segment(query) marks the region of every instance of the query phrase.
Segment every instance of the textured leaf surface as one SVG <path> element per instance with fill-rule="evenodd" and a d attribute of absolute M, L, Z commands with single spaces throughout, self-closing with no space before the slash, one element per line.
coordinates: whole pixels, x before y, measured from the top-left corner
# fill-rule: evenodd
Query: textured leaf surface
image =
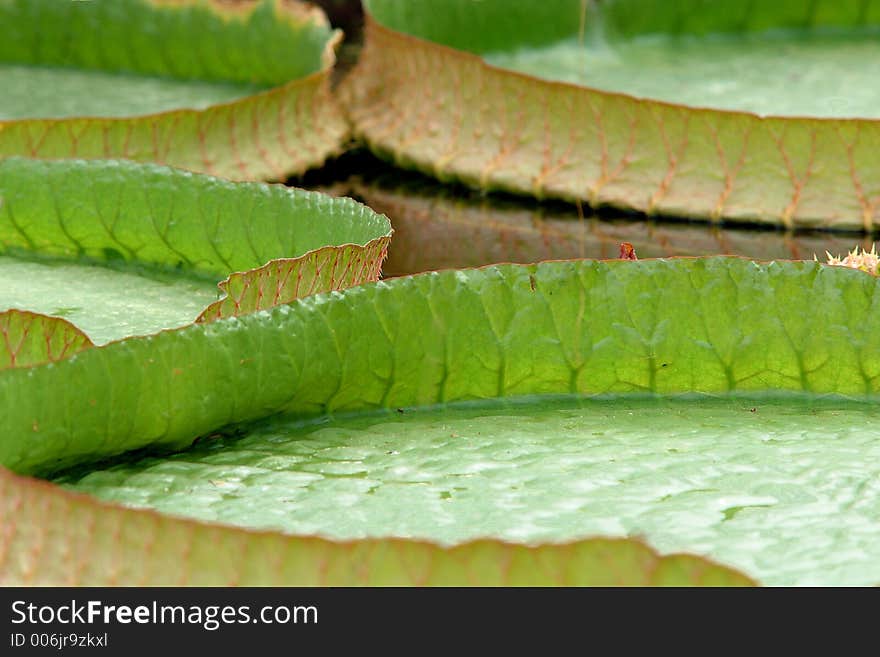
<path fill-rule="evenodd" d="M 283 418 L 251 426 L 245 437 L 211 439 L 169 458 L 153 457 L 66 474 L 59 482 L 107 501 L 215 522 L 344 540 L 393 536 L 435 541 L 448 546 L 489 536 L 515 543 L 542 544 L 576 540 L 591 536 L 639 536 L 664 553 L 683 551 L 706 555 L 772 585 L 870 585 L 880 581 L 880 532 L 875 521 L 880 510 L 880 440 L 869 428 L 879 419 L 876 405 L 813 399 L 691 399 L 683 400 L 529 400 L 436 410 L 383 414 L 308 423 Z"/>
<path fill-rule="evenodd" d="M 757 263 L 731 258 L 551 263 L 421 275 L 312 297 L 267 311 L 112 344 L 52 365 L 0 373 L 2 462 L 22 472 L 46 471 L 75 462 L 149 445 L 179 448 L 222 428 L 284 411 L 299 419 L 387 408 L 409 408 L 440 403 L 539 394 L 708 393 L 753 395 L 769 391 L 875 399 L 879 373 L 877 279 L 858 271 L 812 263 Z M 128 510 L 96 511 L 92 502 L 7 475 L 15 494 L 4 495 L 9 559 L 3 569 L 8 582 L 39 577 L 81 577 L 67 568 L 47 568 L 40 555 L 57 562 L 53 549 L 76 555 L 74 563 L 92 563 L 95 554 L 125 554 L 125 576 L 196 581 L 191 565 L 204 562 L 204 578 L 314 582 L 322 576 L 302 551 L 318 550 L 326 571 L 344 570 L 334 582 L 394 581 L 404 567 L 410 581 L 467 581 L 460 569 L 446 578 L 449 562 L 484 574 L 483 583 L 502 581 L 497 571 L 510 553 L 530 564 L 517 581 L 562 582 L 570 548 L 582 557 L 590 541 L 572 547 L 532 548 L 493 542 L 449 548 L 409 541 L 381 540 L 343 544 L 271 534 L 255 535 Z M 38 525 L 23 521 L 31 504 L 49 506 L 65 520 Z M 619 568 L 605 564 L 598 571 L 579 561 L 577 577 L 601 579 Z M 628 541 L 609 551 L 614 564 L 631 559 L 637 544 Z M 655 566 L 629 564 L 621 581 L 638 582 Z M 294 561 L 310 568 L 310 575 L 277 575 Z M 129 539 L 152 545 L 149 557 L 131 547 Z M 114 532 L 92 531 L 98 520 L 120 527 Z M 168 549 L 189 565 L 169 567 Z M 435 580 L 431 564 L 446 563 Z M 130 382 L 124 389 L 112 383 L 124 377 Z M 152 527 L 146 537 L 131 527 Z M 678 569 L 674 581 L 691 581 Z M 702 562 L 686 561 L 688 573 Z M 50 390 L 52 405 L 41 402 Z M 535 575 L 534 563 L 546 564 Z"/>
<path fill-rule="evenodd" d="M 861 272 L 814 263 L 758 264 L 736 258 L 662 261 L 563 262 L 424 275 L 354 288 L 342 295 L 318 296 L 265 312 L 114 343 L 52 366 L 0 374 L 0 398 L 8 409 L 0 421 L 0 460 L 8 466 L 25 473 L 151 444 L 179 447 L 230 424 L 250 421 L 282 410 L 300 416 L 545 393 L 600 394 L 644 393 L 794 391 L 874 396 L 880 374 L 878 316 L 874 309 L 877 279 Z M 46 390 L 53 390 L 52 407 L 40 403 Z M 124 390 L 113 385 L 119 379 L 130 381 Z M 35 420 L 46 432 L 33 435 Z"/>
<path fill-rule="evenodd" d="M 727 41 L 760 42 L 765 50 L 792 48 L 804 56 L 819 57 L 838 46 L 861 62 L 855 73 L 836 56 L 823 64 L 824 75 L 843 85 L 852 74 L 872 75 L 871 59 L 853 53 L 860 48 L 874 50 L 880 13 L 874 2 L 765 3 L 622 0 L 598 3 L 564 0 L 512 6 L 500 0 L 445 0 L 439 3 L 370 0 L 364 55 L 346 85 L 347 106 L 358 133 L 380 154 L 443 179 L 455 178 L 477 187 L 590 202 L 680 216 L 765 222 L 785 225 L 872 229 L 880 219 L 880 197 L 873 182 L 880 174 L 874 153 L 880 148 L 880 123 L 871 109 L 871 85 L 830 99 L 826 83 L 805 77 L 790 82 L 778 66 L 744 64 L 782 94 L 745 93 L 738 88 L 727 91 L 701 77 L 702 87 L 727 100 L 721 108 L 699 109 L 682 103 L 699 91 L 684 73 L 690 96 L 684 97 L 668 84 L 663 87 L 676 103 L 619 93 L 634 76 L 613 74 L 632 53 L 661 67 L 664 60 L 652 52 L 670 42 L 677 56 L 690 48 L 705 66 L 720 61 L 727 82 L 736 78 L 728 58 L 711 53 L 722 41 L 711 34 L 727 33 Z M 584 74 L 579 52 L 573 65 L 578 82 L 607 73 L 618 81 L 611 90 L 539 78 L 490 64 L 487 60 L 534 71 L 548 69 L 542 58 L 569 60 L 573 43 L 582 40 L 596 57 L 613 60 L 603 69 Z M 775 104 L 780 95 L 805 101 L 797 119 L 778 115 L 794 112 L 791 99 Z M 740 60 L 760 56 L 754 49 L 733 48 Z M 646 71 L 643 84 L 663 84 L 660 75 Z M 547 75 L 572 79 L 557 62 Z M 773 105 L 741 105 L 759 95 Z M 824 103 L 822 112 L 811 112 L 809 103 Z M 793 85 L 810 91 L 786 95 Z M 770 113 L 766 118 L 743 109 Z M 681 66 L 670 73 L 681 78 Z M 850 111 L 851 102 L 864 111 Z"/>
<path fill-rule="evenodd" d="M 341 290 L 368 281 L 378 281 L 388 245 L 388 238 L 379 238 L 370 242 L 365 247 L 353 245 L 316 249 L 299 258 L 273 260 L 262 267 L 246 272 L 237 272 L 218 285 L 226 296 L 211 304 L 202 312 L 197 321 L 208 321 L 215 319 L 238 316 L 288 303 L 315 293 Z"/>
<path fill-rule="evenodd" d="M 661 556 L 637 540 L 595 539 L 564 545 L 534 548 L 486 540 L 446 549 L 422 542 L 399 540 L 372 540 L 343 543 L 312 537 L 297 537 L 202 524 L 144 511 L 134 511 L 106 505 L 37 480 L 21 478 L 0 467 L 0 584 L 78 585 L 562 585 L 749 585 L 752 580 L 731 570 L 688 555 Z"/>
<path fill-rule="evenodd" d="M 258 307 L 289 302 L 295 293 L 326 291 L 377 279 L 391 233 L 388 220 L 351 201 L 279 186 L 235 183 L 160 167 L 120 162 L 50 162 L 11 158 L 0 162 L 0 251 L 11 255 L 0 256 L 0 270 L 7 284 L 0 291 L 0 308 L 17 307 L 68 317 L 99 342 L 181 326 L 193 321 L 218 295 L 214 283 L 233 271 L 232 280 L 239 281 L 256 268 L 299 272 L 290 281 L 306 278 L 308 285 L 280 287 L 280 293 L 266 296 Z M 239 313 L 258 309 L 239 298 Z M 271 275 L 264 283 L 276 285 Z"/>
<path fill-rule="evenodd" d="M 173 273 L 148 267 L 120 266 L 112 267 L 113 262 L 97 264 L 87 260 L 49 259 L 21 256 L 0 256 L 0 310 L 8 308 L 26 308 L 32 311 L 66 319 L 99 344 L 133 335 L 145 335 L 191 323 L 206 307 L 217 299 L 217 288 L 213 282 L 184 272 Z"/>
<path fill-rule="evenodd" d="M 0 313 L 0 332 L 2 339 L 0 346 L 0 370 L 28 366 L 57 361 L 93 346 L 88 337 L 74 325 L 63 319 L 12 309 Z"/>
<path fill-rule="evenodd" d="M 293 0 L 257 0 L 230 4 L 197 0 L 169 3 L 146 0 L 119 0 L 112 2 L 60 2 L 53 0 L 3 0 L 0 4 L 0 23 L 6 36 L 0 44 L 0 155 L 43 157 L 122 158 L 162 163 L 237 179 L 281 179 L 321 163 L 338 150 L 347 133 L 345 122 L 329 91 L 328 80 L 339 35 L 331 30 L 321 11 Z"/>
<path fill-rule="evenodd" d="M 684 35 L 680 34 L 639 36 L 621 42 L 596 34 L 582 43 L 577 37 L 546 47 L 485 55 L 486 63 L 539 77 L 682 105 L 717 108 L 763 115 L 880 119 L 876 98 L 874 65 L 880 43 L 876 29 L 858 28 L 845 31 L 794 30 L 781 34 Z M 780 93 L 780 81 L 785 81 L 784 93 Z"/>
<path fill-rule="evenodd" d="M 680 222 L 642 221 L 627 217 L 592 216 L 560 204 L 539 203 L 530 200 L 462 193 L 460 189 L 429 183 L 420 175 L 404 176 L 389 173 L 378 178 L 356 176 L 323 189 L 326 193 L 357 198 L 392 220 L 395 232 L 383 270 L 386 277 L 443 269 L 472 267 L 504 262 L 528 263 L 549 260 L 580 258 L 616 258 L 621 242 L 631 242 L 640 258 L 726 254 L 764 260 L 783 259 L 808 260 L 826 253 L 847 253 L 859 241 L 864 248 L 870 249 L 873 239 L 828 231 L 786 231 Z"/>
<path fill-rule="evenodd" d="M 0 66 L 0 84 L 8 93 L 3 100 L 0 119 L 67 118 L 80 116 L 113 118 L 130 117 L 185 108 L 201 110 L 218 103 L 233 102 L 266 89 L 255 85 L 155 78 L 126 74 L 53 68 L 41 68 L 27 65 L 5 64 Z"/>
<path fill-rule="evenodd" d="M 858 271 L 812 263 L 759 264 L 734 258 L 552 263 L 422 275 L 312 297 L 267 311 L 112 344 L 52 365 L 0 373 L 0 399 L 3 405 L 0 451 L 3 463 L 22 472 L 45 471 L 147 445 L 180 448 L 219 429 L 283 411 L 300 418 L 369 410 L 536 394 L 715 393 L 797 392 L 874 399 L 879 373 L 876 279 Z M 340 581 L 365 581 L 410 562 L 410 549 L 427 562 L 457 563 L 458 550 L 405 541 L 355 542 L 344 547 L 323 541 L 204 528 L 217 534 L 204 573 L 215 578 L 258 581 L 277 564 L 302 563 L 302 551 L 312 544 L 327 564 L 345 563 Z M 5 554 L 50 554 L 58 548 L 90 564 L 98 540 L 110 553 L 121 548 L 107 536 L 124 536 L 159 546 L 148 559 L 131 559 L 140 574 L 175 555 L 201 553 L 204 543 L 181 536 L 166 544 L 135 528 L 145 525 L 168 534 L 195 532 L 201 526 L 121 509 L 100 517 L 102 522 L 118 522 L 118 531 L 92 533 L 87 529 L 64 541 L 46 541 L 43 531 L 67 531 L 10 522 L 6 540 L 19 541 Z M 587 547 L 534 549 L 492 542 L 466 547 L 465 568 L 489 568 L 482 583 L 493 583 L 503 554 L 547 563 L 550 573 L 564 567 L 566 550 Z M 41 490 L 64 511 L 63 528 L 77 510 L 87 514 L 81 527 L 95 527 L 95 508 L 36 484 L 12 486 L 19 494 L 3 496 L 5 507 L 22 509 Z M 43 571 L 14 556 L 6 565 L 12 582 Z M 233 564 L 212 566 L 230 553 L 216 547 L 228 540 L 239 547 Z M 600 578 L 609 566 L 579 568 L 578 576 Z M 639 581 L 653 565 L 628 569 L 627 581 Z M 566 581 L 543 571 L 529 582 Z M 273 544 L 271 558 L 255 546 L 263 541 Z M 635 544 L 627 541 L 616 558 L 632 553 Z M 176 579 L 180 570 L 168 570 L 158 580 Z M 315 569 L 300 581 L 316 581 Z M 123 389 L 113 383 L 124 378 L 129 382 Z M 255 557 L 242 560 L 240 549 Z M 353 562 L 366 568 L 352 573 Z M 449 581 L 466 579 L 460 572 Z"/>

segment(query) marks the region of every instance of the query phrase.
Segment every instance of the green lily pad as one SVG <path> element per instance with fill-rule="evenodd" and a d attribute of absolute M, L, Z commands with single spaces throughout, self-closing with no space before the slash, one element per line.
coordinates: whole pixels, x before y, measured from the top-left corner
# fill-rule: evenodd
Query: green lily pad
<path fill-rule="evenodd" d="M 275 419 L 250 427 L 245 437 L 205 440 L 190 450 L 167 458 L 151 457 L 70 473 L 55 481 L 103 500 L 218 523 L 344 540 L 393 536 L 432 541 L 447 546 L 492 537 L 514 543 L 542 544 L 572 541 L 591 536 L 640 536 L 662 552 L 697 552 L 739 569 L 770 585 L 870 585 L 880 581 L 880 542 L 877 535 L 880 441 L 867 428 L 879 419 L 877 405 L 803 399 L 694 399 L 678 400 L 546 400 L 370 415 L 317 422 Z"/>
<path fill-rule="evenodd" d="M 256 183 L 235 183 L 158 166 L 111 161 L 45 161 L 10 157 L 0 161 L 0 274 L 5 282 L 0 291 L 0 311 L 11 307 L 69 319 L 98 344 L 133 335 L 144 335 L 189 324 L 196 320 L 249 313 L 320 291 L 338 289 L 377 279 L 391 233 L 389 221 L 354 202 L 290 188 Z"/>
<path fill-rule="evenodd" d="M 725 554 L 769 582 L 823 582 L 806 564 L 821 564 L 848 582 L 863 563 L 853 555 L 876 539 L 870 522 L 873 437 L 860 429 L 871 424 L 879 374 L 877 279 L 862 272 L 810 262 L 761 263 L 721 257 L 638 261 L 575 261 L 433 273 L 351 288 L 343 294 L 315 295 L 268 311 L 120 341 L 53 364 L 0 372 L 0 461 L 21 473 L 47 473 L 79 463 L 62 481 L 108 497 L 179 513 L 210 513 L 205 519 L 248 523 L 270 533 L 252 533 L 112 507 L 7 473 L 2 484 L 17 491 L 8 503 L 27 510 L 37 503 L 64 510 L 65 521 L 11 532 L 19 549 L 31 549 L 49 530 L 63 537 L 69 517 L 89 520 L 112 509 L 101 527 L 139 527 L 153 543 L 159 527 L 185 547 L 164 540 L 112 571 L 125 581 L 154 576 L 159 562 L 190 554 L 159 581 L 334 582 L 561 583 L 610 581 L 645 582 L 646 570 L 630 561 L 644 547 L 638 539 L 586 539 L 582 533 L 643 534 L 674 549 Z M 396 526 L 407 539 L 386 534 L 389 517 L 436 516 L 439 504 L 455 505 L 454 495 L 470 496 L 444 536 L 422 525 Z M 194 450 L 166 460 L 96 465 L 93 460 L 139 447 L 182 449 L 201 437 Z M 43 575 L 40 557 L 8 562 L 6 581 L 81 576 L 55 567 Z M 693 557 L 677 557 L 690 565 L 669 581 L 694 582 L 695 573 L 744 582 Z M 79 534 L 51 548 L 96 558 L 92 541 Z M 133 547 L 102 535 L 100 549 L 114 564 Z M 809 541 L 792 518 L 806 515 L 829 523 Z M 373 480 L 380 483 L 371 495 L 398 494 L 397 506 L 364 501 Z M 582 524 L 571 533 L 556 524 L 566 504 Z M 240 552 L 205 555 L 207 536 Z M 329 498 L 347 512 L 344 524 L 324 516 Z M 661 529 L 671 516 L 682 522 L 682 537 Z M 798 545 L 797 558 L 780 565 L 785 546 Z M 318 562 L 325 577 L 295 569 Z M 279 533 L 279 529 L 321 533 L 313 538 Z M 598 567 L 591 559 L 597 549 L 611 560 Z M 757 554 L 747 537 L 765 536 Z M 501 579 L 508 558 L 520 564 Z M 458 489 L 451 480 L 478 474 Z M 518 468 L 503 467 L 504 457 L 520 461 Z M 280 413 L 285 415 L 264 425 L 254 422 Z M 460 542 L 491 531 L 486 541 Z M 253 507 L 261 490 L 264 494 L 260 513 Z M 418 410 L 441 404 L 434 414 Z M 497 515 L 505 507 L 514 519 Z"/>
<path fill-rule="evenodd" d="M 0 276 L 4 284 L 0 290 L 0 310 L 25 308 L 31 311 L 70 321 L 98 345 L 132 335 L 142 335 L 185 325 L 195 320 L 206 307 L 216 301 L 219 292 L 213 280 L 180 272 L 176 274 L 145 266 L 121 266 L 115 261 L 98 264 L 76 259 L 47 259 L 20 254 L 16 256 L 0 256 Z"/>
<path fill-rule="evenodd" d="M 0 16 L 5 36 L 0 45 L 0 156 L 18 155 L 48 158 L 121 158 L 162 163 L 239 180 L 281 180 L 319 164 L 339 150 L 349 131 L 328 86 L 340 33 L 331 29 L 321 10 L 293 0 L 255 0 L 230 4 L 197 0 L 169 3 L 147 0 L 120 0 L 116 2 L 58 2 L 54 0 L 4 0 L 0 5 Z"/>
<path fill-rule="evenodd" d="M 389 0 L 369 0 L 364 55 L 345 86 L 348 109 L 358 134 L 379 154 L 444 179 L 455 178 L 473 186 L 678 216 L 799 226 L 872 230 L 880 218 L 880 198 L 872 182 L 880 173 L 874 154 L 880 147 L 871 55 L 880 45 L 880 11 L 859 1 L 759 5 L 728 0 L 714 2 L 619 0 L 599 3 L 561 0 L 512 6 L 499 0 L 397 3 Z"/>
<path fill-rule="evenodd" d="M 637 539 L 591 539 L 568 544 L 536 547 L 485 540 L 444 549 L 425 542 L 390 539 L 341 542 L 312 537 L 289 536 L 278 532 L 257 532 L 184 520 L 148 511 L 139 511 L 108 505 L 35 479 L 19 477 L 0 467 L 0 507 L 3 523 L 0 581 L 5 585 L 294 585 L 575 585 L 683 585 L 742 586 L 754 583 L 749 578 L 700 558 L 687 555 L 659 555 Z"/>
<path fill-rule="evenodd" d="M 605 23 L 592 28 L 603 30 L 588 41 L 577 37 L 546 47 L 488 54 L 484 57 L 491 65 L 518 71 L 535 76 L 628 95 L 695 107 L 709 107 L 766 116 L 810 116 L 820 118 L 851 118 L 880 119 L 873 82 L 872 61 L 880 44 L 880 30 L 862 27 L 846 30 L 799 29 L 757 34 L 746 32 L 699 34 L 675 33 L 671 35 L 637 34 L 623 35 L 625 43 L 606 37 L 612 27 Z M 785 82 L 785 93 L 778 93 L 781 80 Z"/>

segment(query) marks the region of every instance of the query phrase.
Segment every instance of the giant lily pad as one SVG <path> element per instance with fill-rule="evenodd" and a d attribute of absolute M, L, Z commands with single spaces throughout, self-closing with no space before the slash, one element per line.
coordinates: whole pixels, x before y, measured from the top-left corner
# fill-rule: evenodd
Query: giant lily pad
<path fill-rule="evenodd" d="M 346 87 L 348 107 L 357 132 L 380 154 L 443 179 L 456 178 L 474 186 L 689 217 L 872 230 L 880 218 L 879 169 L 875 154 L 880 148 L 880 125 L 874 84 L 880 14 L 875 5 L 859 1 L 796 3 L 688 2 L 552 0 L 538 3 L 456 0 L 403 2 L 368 0 L 365 53 Z"/>
<path fill-rule="evenodd" d="M 735 567 L 768 584 L 862 585 L 880 582 L 879 552 L 876 525 L 879 440 L 858 429 L 878 421 L 875 405 L 806 399 L 757 399 L 609 400 L 536 399 L 307 422 L 290 418 L 275 419 L 247 428 L 247 436 L 213 439 L 172 457 L 152 457 L 72 471 L 55 481 L 104 500 L 214 522 L 350 541 L 394 536 L 435 542 L 450 547 L 491 536 L 511 543 L 544 544 L 578 540 L 586 536 L 641 537 L 661 552 L 696 552 Z"/>
<path fill-rule="evenodd" d="M 736 257 L 636 261 L 576 261 L 424 274 L 301 299 L 291 305 L 85 350 L 71 359 L 0 373 L 2 463 L 21 473 L 47 473 L 80 461 L 57 481 L 103 497 L 214 521 L 244 523 L 265 533 L 250 533 L 101 504 L 45 484 L 5 474 L 8 556 L 3 570 L 6 581 L 91 581 L 96 553 L 111 561 L 116 581 L 167 581 L 536 583 L 652 581 L 646 572 L 669 572 L 638 540 L 613 537 L 645 534 L 650 542 L 684 541 L 689 552 L 726 552 L 769 582 L 818 583 L 821 569 L 849 582 L 878 576 L 865 565 L 877 540 L 872 514 L 875 440 L 869 431 L 880 372 L 876 278 L 862 272 L 814 263 L 757 263 Z M 181 456 L 98 465 L 88 459 L 145 444 L 181 449 L 200 436 L 206 439 Z M 729 572 L 682 555 L 667 582 L 738 582 Z M 20 515 L 38 507 L 50 509 L 46 526 L 27 526 Z M 49 564 L 62 552 L 79 570 Z M 680 523 L 686 537 L 670 537 L 671 522 Z M 611 539 L 583 539 L 583 532 L 611 534 Z"/>
<path fill-rule="evenodd" d="M 143 294 L 142 278 L 163 282 L 179 277 L 186 282 L 216 280 L 217 272 L 251 265 L 285 253 L 261 267 L 230 276 L 225 283 L 226 299 L 193 326 L 200 339 L 181 328 L 98 346 L 66 319 L 17 310 L 0 313 L 1 406 L 5 416 L 23 393 L 54 417 L 33 418 L 26 435 L 9 436 L 1 462 L 20 471 L 50 471 L 64 464 L 106 456 L 139 447 L 184 447 L 197 437 L 198 412 L 174 408 L 175 385 L 150 388 L 149 378 L 161 372 L 180 382 L 196 380 L 224 395 L 230 424 L 277 411 L 265 384 L 286 395 L 293 379 L 275 379 L 270 362 L 292 362 L 271 344 L 271 332 L 238 323 L 299 295 L 343 287 L 376 277 L 390 236 L 388 221 L 352 201 L 263 184 L 237 184 L 160 167 L 120 162 L 42 161 L 11 158 L 0 163 L 0 215 L 7 287 L 35 305 L 47 303 L 27 291 L 59 295 L 49 303 L 77 301 L 87 307 L 81 317 L 68 306 L 55 313 L 87 319 L 103 296 L 105 309 L 122 302 L 126 317 L 138 312 L 129 299 Z M 638 540 L 597 539 L 535 549 L 488 539 L 449 549 L 415 541 L 385 539 L 350 543 L 216 526 L 106 505 L 0 468 L 0 580 L 4 583 L 85 584 L 270 583 L 681 583 L 744 584 L 749 579 L 699 558 L 685 555 L 661 556 Z M 81 391 L 86 408 L 111 415 L 108 435 L 88 417 L 70 418 L 80 429 L 70 435 L 59 419 L 71 409 L 50 387 L 28 392 L 15 378 L 72 366 L 90 359 L 89 371 L 109 386 L 97 397 L 76 379 L 64 382 L 64 394 Z M 195 357 L 204 345 L 219 346 L 239 329 L 251 346 L 235 355 L 237 368 L 256 378 L 240 389 L 209 363 L 198 371 L 175 356 Z M 175 325 L 153 317 L 169 299 L 147 305 L 138 321 L 114 328 L 98 342 Z M 321 370 L 342 365 L 283 329 L 306 353 L 310 366 Z M 119 360 L 118 349 L 147 348 L 146 359 Z M 204 400 L 213 425 L 216 398 Z M 95 325 L 104 330 L 112 317 L 106 315 Z M 185 288 L 171 302 L 177 306 L 185 296 Z M 325 323 L 332 341 L 337 330 Z M 172 428 L 182 421 L 183 434 Z"/>
<path fill-rule="evenodd" d="M 0 42 L 0 156 L 15 155 L 50 158 L 122 158 L 167 164 L 238 180 L 281 179 L 321 163 L 339 149 L 349 130 L 330 92 L 328 79 L 340 33 L 332 31 L 320 10 L 294 0 L 250 0 L 234 3 L 194 0 L 170 3 L 147 0 L 120 0 L 112 2 L 59 2 L 55 0 L 3 0 L 0 4 L 4 38 Z"/>
<path fill-rule="evenodd" d="M 661 556 L 637 540 L 596 539 L 537 548 L 488 540 L 477 541 L 444 550 L 426 542 L 394 539 L 342 542 L 313 537 L 290 536 L 279 532 L 257 532 L 190 521 L 146 511 L 137 511 L 106 504 L 0 469 L 0 515 L 4 530 L 0 537 L 0 580 L 3 584 L 82 585 L 425 585 L 697 585 L 748 585 L 751 580 L 731 570 L 688 555 Z"/>
<path fill-rule="evenodd" d="M 71 320 L 96 343 L 183 326 L 188 323 L 247 313 L 317 292 L 339 289 L 378 278 L 391 233 L 389 220 L 352 201 L 276 185 L 237 183 L 157 166 L 117 161 L 55 161 L 10 158 L 0 161 L 0 273 L 5 281 L 0 291 L 0 311 L 15 307 Z"/>

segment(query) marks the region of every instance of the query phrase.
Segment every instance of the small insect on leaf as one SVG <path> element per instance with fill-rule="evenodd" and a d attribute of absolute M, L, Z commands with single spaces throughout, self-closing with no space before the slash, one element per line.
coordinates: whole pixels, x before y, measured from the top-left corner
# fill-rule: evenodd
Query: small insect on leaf
<path fill-rule="evenodd" d="M 636 261 L 637 257 L 634 248 L 632 244 L 627 242 L 620 243 L 619 259 Z"/>

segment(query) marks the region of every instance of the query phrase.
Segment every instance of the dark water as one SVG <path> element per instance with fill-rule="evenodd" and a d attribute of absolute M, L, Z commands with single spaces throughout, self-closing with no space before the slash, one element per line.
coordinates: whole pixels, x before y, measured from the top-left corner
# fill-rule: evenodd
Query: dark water
<path fill-rule="evenodd" d="M 395 168 L 363 150 L 349 152 L 321 169 L 289 182 L 335 195 L 353 197 L 391 218 L 395 233 L 383 273 L 387 277 L 440 269 L 474 267 L 503 262 L 529 263 L 544 260 L 580 258 L 617 258 L 621 241 L 632 243 L 639 258 L 683 256 L 736 255 L 758 260 L 825 258 L 825 250 L 839 255 L 860 245 L 870 249 L 872 238 L 858 233 L 811 230 L 795 231 L 756 225 L 727 225 L 685 220 L 648 218 L 637 214 L 592 209 L 559 202 L 542 202 L 505 194 L 488 194 L 453 185 L 442 184 L 424 175 Z"/>

